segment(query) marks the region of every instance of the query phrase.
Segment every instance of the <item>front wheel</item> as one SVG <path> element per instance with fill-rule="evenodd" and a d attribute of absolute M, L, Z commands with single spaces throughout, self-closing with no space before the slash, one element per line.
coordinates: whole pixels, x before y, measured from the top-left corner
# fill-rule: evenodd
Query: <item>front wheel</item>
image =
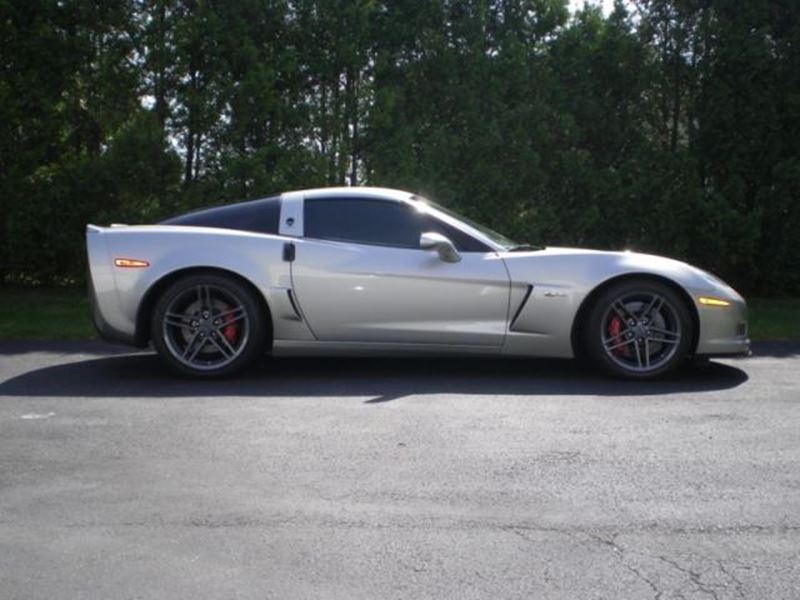
<path fill-rule="evenodd" d="M 266 330 L 265 317 L 253 293 L 238 281 L 222 275 L 209 273 L 186 276 L 171 284 L 158 299 L 153 312 L 151 334 L 154 346 L 165 361 L 175 370 L 195 377 L 210 378 L 230 375 L 241 370 L 265 348 Z"/>
<path fill-rule="evenodd" d="M 693 335 L 693 323 L 686 303 L 671 287 L 655 281 L 633 280 L 614 285 L 600 294 L 588 314 L 584 329 L 584 343 L 588 354 L 595 364 L 612 374 L 631 379 L 651 379 L 665 374 L 673 370 L 682 363 L 691 350 Z"/>

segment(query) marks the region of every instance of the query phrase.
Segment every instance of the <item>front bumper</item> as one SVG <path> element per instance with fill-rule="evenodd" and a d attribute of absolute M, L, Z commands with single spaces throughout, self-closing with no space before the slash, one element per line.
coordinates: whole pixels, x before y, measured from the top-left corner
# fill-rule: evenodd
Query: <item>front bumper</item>
<path fill-rule="evenodd" d="M 725 307 L 705 306 L 696 301 L 699 323 L 699 333 L 698 342 L 695 354 L 701 356 L 713 356 L 750 355 L 750 341 L 748 337 L 747 307 L 745 301 L 740 297 L 727 297 L 731 304 Z"/>

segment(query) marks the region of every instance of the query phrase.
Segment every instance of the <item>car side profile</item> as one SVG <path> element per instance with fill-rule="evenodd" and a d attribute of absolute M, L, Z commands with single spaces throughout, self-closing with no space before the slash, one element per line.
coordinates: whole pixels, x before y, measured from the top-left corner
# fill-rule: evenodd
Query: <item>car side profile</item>
<path fill-rule="evenodd" d="M 587 358 L 610 373 L 632 379 L 649 379 L 669 373 L 690 357 L 745 354 L 749 351 L 745 301 L 735 290 L 709 273 L 680 261 L 646 254 L 550 247 L 538 249 L 522 245 L 412 193 L 381 188 L 351 187 L 306 190 L 193 212 L 153 225 L 86 227 L 93 320 L 102 337 L 140 347 L 151 344 L 173 369 L 199 378 L 233 375 L 261 355 L 336 355 L 459 354 Z"/>

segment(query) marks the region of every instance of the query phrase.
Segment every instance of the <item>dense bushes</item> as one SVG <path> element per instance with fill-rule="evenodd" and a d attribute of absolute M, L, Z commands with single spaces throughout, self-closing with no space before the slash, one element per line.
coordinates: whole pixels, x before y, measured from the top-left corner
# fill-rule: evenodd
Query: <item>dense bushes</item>
<path fill-rule="evenodd" d="M 633 15 L 620 3 L 609 16 L 592 7 L 570 16 L 564 0 L 261 1 L 123 0 L 107 3 L 9 0 L 0 4 L 0 112 L 0 262 L 5 280 L 48 282 L 82 278 L 84 229 L 86 222 L 148 222 L 200 205 L 263 196 L 286 189 L 348 183 L 387 185 L 424 193 L 521 240 L 652 251 L 687 259 L 717 272 L 747 292 L 800 293 L 800 68 L 800 4 L 777 1 L 639 2 Z"/>

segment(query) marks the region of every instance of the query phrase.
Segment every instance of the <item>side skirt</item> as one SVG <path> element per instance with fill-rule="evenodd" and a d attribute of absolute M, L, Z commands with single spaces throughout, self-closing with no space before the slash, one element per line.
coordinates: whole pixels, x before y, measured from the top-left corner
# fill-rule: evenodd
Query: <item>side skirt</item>
<path fill-rule="evenodd" d="M 275 339 L 272 348 L 272 355 L 277 356 L 409 356 L 425 355 L 430 356 L 472 355 L 483 356 L 496 356 L 501 354 L 501 347 L 439 344 L 387 343 L 363 342 L 330 342 L 285 340 Z"/>

